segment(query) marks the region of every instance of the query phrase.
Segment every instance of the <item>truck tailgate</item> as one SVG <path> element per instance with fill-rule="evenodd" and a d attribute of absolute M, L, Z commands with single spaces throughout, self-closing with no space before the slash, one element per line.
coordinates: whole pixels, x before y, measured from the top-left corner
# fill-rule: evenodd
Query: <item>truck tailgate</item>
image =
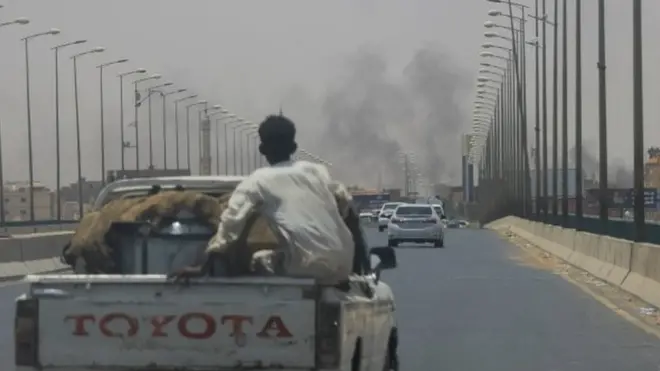
<path fill-rule="evenodd" d="M 140 277 L 129 283 L 110 278 L 92 278 L 76 284 L 61 282 L 39 283 L 46 291 L 33 290 L 33 295 L 38 297 L 38 313 L 39 362 L 44 367 L 58 367 L 123 368 L 135 370 L 156 368 L 186 370 L 198 370 L 225 368 L 313 368 L 315 361 L 315 331 L 316 309 L 314 297 L 304 298 L 314 284 L 308 280 L 261 278 L 220 279 L 194 283 L 189 286 L 165 283 L 163 277 Z"/>

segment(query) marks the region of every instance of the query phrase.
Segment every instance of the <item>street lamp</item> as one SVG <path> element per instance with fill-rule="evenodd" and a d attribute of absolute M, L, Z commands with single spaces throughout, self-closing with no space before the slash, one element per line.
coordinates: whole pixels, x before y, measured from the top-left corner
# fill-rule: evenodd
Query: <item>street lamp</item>
<path fill-rule="evenodd" d="M 60 115 L 59 92 L 59 50 L 71 46 L 81 44 L 86 42 L 86 40 L 78 40 L 69 42 L 57 45 L 50 49 L 54 50 L 55 64 L 55 112 L 56 150 L 56 197 L 57 207 L 56 205 L 57 221 L 61 220 L 61 161 L 60 138 Z"/>
<path fill-rule="evenodd" d="M 207 106 L 209 101 L 203 100 L 197 101 L 199 102 L 188 104 L 186 107 L 186 130 L 187 152 L 187 163 L 188 171 L 191 171 L 191 151 L 190 144 L 191 146 L 190 137 L 190 117 L 189 113 L 191 108 L 199 105 L 203 105 Z"/>
<path fill-rule="evenodd" d="M 52 35 L 56 35 L 60 33 L 59 29 L 53 28 L 48 31 L 29 35 L 23 38 L 25 49 L 26 93 L 27 120 L 28 138 L 28 159 L 30 192 L 29 196 L 30 200 L 30 220 L 34 222 L 35 218 L 34 191 L 34 172 L 32 140 L 31 106 L 30 91 L 29 55 L 29 51 L 28 44 L 30 40 L 41 36 Z"/>
<path fill-rule="evenodd" d="M 23 17 L 21 17 L 14 20 L 5 22 L 0 22 L 0 27 L 8 26 L 13 25 L 25 25 L 29 23 L 30 22 L 27 18 Z"/>
<path fill-rule="evenodd" d="M 235 114 L 230 114 L 216 120 L 216 157 L 217 161 L 216 166 L 218 175 L 220 174 L 219 167 L 219 142 L 220 144 L 219 135 L 219 124 L 224 120 L 229 120 L 224 123 L 224 141 L 225 159 L 224 157 L 225 166 L 224 164 L 225 175 L 228 175 L 228 136 L 227 138 L 228 130 L 228 125 L 234 120 L 239 120 Z"/>
<path fill-rule="evenodd" d="M 159 74 L 153 74 L 153 75 L 133 81 L 134 89 L 134 95 L 135 99 L 134 108 L 135 139 L 136 157 L 136 171 L 139 175 L 140 168 L 139 157 L 139 139 L 138 108 L 140 107 L 141 103 L 140 95 L 138 89 L 138 84 L 143 82 L 160 79 L 162 76 Z"/>
<path fill-rule="evenodd" d="M 162 84 L 150 87 L 147 90 L 147 95 L 146 99 L 148 102 L 148 125 L 149 137 L 148 135 L 149 141 L 149 168 L 154 168 L 153 161 L 153 141 L 152 118 L 152 99 L 151 97 L 153 93 L 157 91 L 156 89 L 173 85 L 173 82 L 167 82 Z"/>
<path fill-rule="evenodd" d="M 129 147 L 129 143 L 125 140 L 124 129 L 124 105 L 123 90 L 124 92 L 123 83 L 123 78 L 130 75 L 146 73 L 146 69 L 142 68 L 138 68 L 138 69 L 122 73 L 118 75 L 120 82 L 120 128 L 121 150 L 121 170 L 124 171 L 125 169 L 125 149 Z"/>
<path fill-rule="evenodd" d="M 179 139 L 180 135 L 178 116 L 178 109 L 179 103 L 188 100 L 197 98 L 199 94 L 193 94 L 188 96 L 180 98 L 175 100 L 175 131 L 176 133 L 175 137 L 176 143 L 175 141 L 176 151 L 176 166 L 177 170 L 180 170 L 180 143 Z"/>
<path fill-rule="evenodd" d="M 239 118 L 239 121 L 235 123 L 236 125 L 232 127 L 233 142 L 232 146 L 233 154 L 233 175 L 238 175 L 238 166 L 237 155 L 241 155 L 241 162 L 242 160 L 242 156 L 241 152 L 237 152 L 237 144 L 236 139 L 237 129 L 247 127 L 256 127 L 252 122 Z M 241 168 L 242 170 L 242 163 Z"/>
<path fill-rule="evenodd" d="M 100 86 L 99 84 L 100 94 L 100 115 L 101 147 L 101 171 L 102 175 L 101 180 L 102 184 L 105 184 L 106 175 L 105 172 L 105 139 L 104 132 L 105 134 L 104 125 L 104 107 L 103 84 L 103 72 L 104 68 L 110 66 L 124 63 L 128 61 L 128 59 L 120 59 L 101 64 L 96 67 L 99 69 L 99 78 Z"/>
<path fill-rule="evenodd" d="M 248 162 L 249 158 L 244 160 L 243 151 L 243 133 L 250 130 L 254 130 L 256 126 L 252 125 L 248 125 L 238 130 L 239 140 L 239 145 L 240 163 L 241 175 L 246 175 L 246 170 L 244 166 L 244 164 Z M 249 157 L 249 153 L 248 156 Z"/>
<path fill-rule="evenodd" d="M 167 133 L 166 110 L 166 98 L 171 95 L 176 94 L 182 93 L 187 91 L 187 89 L 183 88 L 179 89 L 169 92 L 165 93 L 166 92 L 160 92 L 162 100 L 162 115 L 163 137 L 163 164 L 164 170 L 167 170 Z"/>
<path fill-rule="evenodd" d="M 78 186 L 79 217 L 81 220 L 84 214 L 83 201 L 82 167 L 81 162 L 81 152 L 80 129 L 79 101 L 78 96 L 77 59 L 81 56 L 103 52 L 105 49 L 102 47 L 95 47 L 95 48 L 73 55 L 71 58 L 73 62 L 74 82 L 75 115 L 76 117 L 76 132 L 77 154 L 77 164 Z"/>

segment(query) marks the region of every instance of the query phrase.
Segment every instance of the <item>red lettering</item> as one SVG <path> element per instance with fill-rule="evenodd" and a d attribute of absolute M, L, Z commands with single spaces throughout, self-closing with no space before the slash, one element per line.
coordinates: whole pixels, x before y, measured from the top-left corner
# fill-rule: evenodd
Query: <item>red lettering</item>
<path fill-rule="evenodd" d="M 287 338 L 292 337 L 292 335 L 285 325 L 282 320 L 279 316 L 270 316 L 261 331 L 256 335 L 259 337 L 266 338 L 270 337 L 269 332 L 273 330 L 277 331 L 275 336 L 279 338 Z"/>
<path fill-rule="evenodd" d="M 230 333 L 230 337 L 234 337 L 234 336 L 238 337 L 245 336 L 242 325 L 244 321 L 252 324 L 252 316 L 232 315 L 221 316 L 221 325 L 228 321 L 232 321 L 232 332 Z"/>
<path fill-rule="evenodd" d="M 178 324 L 178 329 L 182 336 L 193 339 L 206 339 L 210 337 L 215 333 L 216 329 L 216 323 L 214 319 L 209 315 L 202 313 L 189 313 L 180 317 Z M 200 319 L 204 321 L 205 325 L 205 329 L 199 332 L 193 332 L 188 329 L 188 322 L 193 319 Z"/>
<path fill-rule="evenodd" d="M 91 324 L 95 322 L 94 316 L 90 314 L 85 314 L 81 315 L 76 315 L 66 316 L 64 319 L 65 323 L 69 320 L 75 320 L 74 329 L 71 335 L 78 336 L 89 336 L 89 334 L 85 327 L 85 321 L 91 321 Z"/>
<path fill-rule="evenodd" d="M 165 326 L 174 320 L 177 317 L 174 315 L 166 315 L 164 316 L 154 316 L 151 320 L 151 325 L 153 326 L 152 337 L 166 337 L 169 335 L 163 331 Z"/>
<path fill-rule="evenodd" d="M 137 319 L 126 314 L 120 313 L 110 313 L 101 318 L 99 322 L 99 329 L 102 334 L 107 337 L 132 337 L 136 335 L 139 327 Z M 107 327 L 113 320 L 124 320 L 128 324 L 128 328 L 125 335 L 119 332 L 113 331 Z"/>

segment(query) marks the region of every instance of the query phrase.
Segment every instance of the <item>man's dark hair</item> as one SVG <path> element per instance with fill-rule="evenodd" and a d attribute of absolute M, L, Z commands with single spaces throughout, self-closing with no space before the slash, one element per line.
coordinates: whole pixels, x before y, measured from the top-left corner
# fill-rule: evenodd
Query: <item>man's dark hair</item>
<path fill-rule="evenodd" d="M 288 157 L 296 151 L 297 147 L 295 140 L 296 131 L 295 124 L 287 117 L 280 115 L 269 115 L 259 126 L 258 132 L 261 142 L 260 148 L 264 156 L 270 156 L 278 159 L 282 157 Z"/>

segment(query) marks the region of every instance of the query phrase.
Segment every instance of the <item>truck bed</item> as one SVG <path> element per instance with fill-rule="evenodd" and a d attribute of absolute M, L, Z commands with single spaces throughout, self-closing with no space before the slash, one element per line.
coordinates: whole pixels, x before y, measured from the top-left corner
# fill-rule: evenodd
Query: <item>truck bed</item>
<path fill-rule="evenodd" d="M 194 370 L 258 368 L 314 368 L 315 360 L 316 287 L 313 280 L 282 278 L 210 278 L 184 285 L 167 282 L 163 275 L 111 276 L 52 275 L 29 277 L 30 291 L 25 298 L 18 300 L 37 299 L 37 352 L 38 364 L 45 369 L 80 368 L 142 370 Z"/>

